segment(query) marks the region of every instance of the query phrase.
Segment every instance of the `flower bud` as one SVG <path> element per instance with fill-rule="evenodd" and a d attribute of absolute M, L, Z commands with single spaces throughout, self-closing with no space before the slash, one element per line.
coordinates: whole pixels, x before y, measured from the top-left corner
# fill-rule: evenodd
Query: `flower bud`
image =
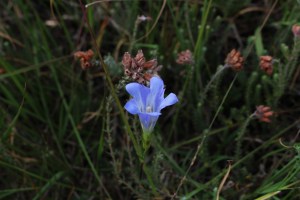
<path fill-rule="evenodd" d="M 269 123 L 271 122 L 270 117 L 274 115 L 274 113 L 271 109 L 270 107 L 262 105 L 260 105 L 256 107 L 256 110 L 254 114 L 260 121 Z"/>
<path fill-rule="evenodd" d="M 239 71 L 243 69 L 244 59 L 240 53 L 240 52 L 235 49 L 233 49 L 227 56 L 225 60 L 225 66 L 228 67 L 229 67 L 236 71 Z"/>
<path fill-rule="evenodd" d="M 261 69 L 267 73 L 269 75 L 271 75 L 273 72 L 273 58 L 270 56 L 261 56 L 260 58 L 260 62 L 259 64 Z"/>

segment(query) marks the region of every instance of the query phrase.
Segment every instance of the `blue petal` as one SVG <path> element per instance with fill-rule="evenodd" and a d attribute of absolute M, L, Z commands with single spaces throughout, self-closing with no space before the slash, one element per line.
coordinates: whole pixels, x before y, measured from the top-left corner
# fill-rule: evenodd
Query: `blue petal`
<path fill-rule="evenodd" d="M 134 114 L 138 114 L 140 111 L 135 100 L 136 99 L 132 99 L 126 103 L 124 107 L 129 113 Z"/>
<path fill-rule="evenodd" d="M 165 99 L 164 96 L 164 85 L 163 80 L 157 77 L 153 77 L 150 81 L 150 88 L 144 86 L 144 85 L 136 83 L 131 83 L 126 85 L 126 89 L 133 98 L 126 103 L 125 108 L 129 113 L 134 114 L 138 114 L 143 130 L 150 133 L 154 128 L 158 119 L 160 114 L 160 110 L 168 106 L 175 104 L 178 100 L 177 96 L 173 93 L 169 94 Z"/>
<path fill-rule="evenodd" d="M 161 103 L 159 108 L 160 110 L 166 107 L 174 104 L 178 102 L 178 98 L 177 97 L 174 93 L 170 93 Z"/>
<path fill-rule="evenodd" d="M 155 117 L 161 115 L 161 113 L 159 112 L 153 112 L 149 113 L 140 113 L 146 115 L 153 117 Z"/>
<path fill-rule="evenodd" d="M 126 89 L 128 92 L 134 99 L 140 111 L 144 110 L 146 106 L 147 96 L 149 95 L 150 91 L 151 90 L 143 85 L 136 83 L 131 83 L 126 85 Z"/>
<path fill-rule="evenodd" d="M 153 130 L 156 123 L 158 119 L 158 118 L 161 113 L 154 112 L 152 113 L 139 113 L 140 122 L 141 122 L 143 130 L 150 133 Z"/>
<path fill-rule="evenodd" d="M 159 112 L 159 106 L 163 100 L 164 92 L 164 84 L 162 80 L 163 79 L 157 78 L 159 77 L 154 77 L 150 79 L 150 91 L 151 91 L 149 96 L 148 97 L 147 102 L 147 106 L 151 106 L 153 109 L 153 111 Z"/>
<path fill-rule="evenodd" d="M 162 79 L 161 79 L 157 77 L 152 77 L 150 80 L 150 87 L 151 93 L 154 92 L 152 93 L 158 94 L 162 91 L 164 87 L 164 83 L 163 83 Z"/>
<path fill-rule="evenodd" d="M 149 88 L 144 86 L 144 85 L 136 83 L 130 83 L 126 85 L 126 89 L 131 96 L 135 98 L 140 98 L 141 96 L 146 98 L 146 96 L 150 91 L 150 89 Z"/>

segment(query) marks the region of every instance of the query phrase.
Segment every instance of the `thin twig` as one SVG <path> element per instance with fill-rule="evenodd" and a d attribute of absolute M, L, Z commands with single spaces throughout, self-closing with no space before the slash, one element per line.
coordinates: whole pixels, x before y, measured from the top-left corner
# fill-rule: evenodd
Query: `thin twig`
<path fill-rule="evenodd" d="M 236 74 L 227 91 L 225 95 L 222 100 L 221 104 L 220 104 L 208 129 L 209 130 L 204 131 L 203 135 L 204 134 L 202 139 L 200 143 L 198 144 L 197 149 L 188 168 L 185 174 L 181 180 L 172 198 L 172 200 L 175 198 L 179 190 L 183 184 L 186 179 L 187 176 L 189 172 L 194 164 L 196 160 L 197 156 L 199 153 L 201 149 L 201 148 L 206 140 L 208 133 L 212 126 L 216 118 L 221 110 L 222 106 L 226 99 L 236 79 L 238 74 Z"/>
<path fill-rule="evenodd" d="M 228 163 L 228 167 L 227 171 L 220 184 L 218 188 L 216 196 L 216 200 L 219 200 L 220 193 L 228 177 L 231 170 L 231 164 L 229 160 Z"/>

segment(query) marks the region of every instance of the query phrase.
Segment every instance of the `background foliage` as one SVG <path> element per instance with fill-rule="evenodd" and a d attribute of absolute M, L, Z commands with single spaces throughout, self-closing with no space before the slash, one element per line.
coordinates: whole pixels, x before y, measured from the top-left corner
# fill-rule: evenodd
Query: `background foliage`
<path fill-rule="evenodd" d="M 0 69 L 5 72 L 0 75 L 0 197 L 4 199 L 171 199 L 287 199 L 299 199 L 299 111 L 299 80 L 300 70 L 298 61 L 300 48 L 290 28 L 300 20 L 300 3 L 294 0 L 279 1 L 195 0 L 180 1 L 172 0 L 150 1 L 105 1 L 83 8 L 89 2 L 71 1 L 48 1 L 8 0 L 0 2 Z M 145 160 L 155 188 L 151 188 L 130 140 L 124 121 L 128 121 L 135 136 L 139 140 L 141 132 L 138 120 L 132 116 L 121 117 L 123 112 L 111 93 L 116 93 L 123 106 L 129 98 L 124 89 L 123 71 L 121 61 L 124 52 L 129 51 L 134 55 L 141 48 L 147 59 L 156 58 L 163 68 L 160 74 L 166 85 L 167 93 L 174 92 L 180 97 L 180 102 L 175 106 L 165 109 L 156 126 L 151 148 L 147 154 Z M 218 69 L 224 64 L 225 56 L 234 48 L 239 49 L 245 58 L 245 68 L 241 71 L 223 70 L 204 95 L 205 88 Z M 100 59 L 97 48 L 103 57 L 109 72 L 105 73 L 103 66 L 82 71 L 79 62 L 73 58 L 74 51 L 94 49 L 96 60 Z M 248 119 L 258 105 L 268 105 L 277 113 L 270 124 Z M 258 68 L 260 55 L 270 55 L 274 57 L 274 72 L 270 77 Z M 195 64 L 183 66 L 176 63 L 177 53 L 187 49 L 193 51 Z M 136 25 L 137 16 L 149 16 L 153 19 Z M 190 164 L 199 146 L 200 147 L 193 164 Z M 110 78 L 115 88 L 109 86 Z M 220 184 L 224 177 L 225 183 Z"/>

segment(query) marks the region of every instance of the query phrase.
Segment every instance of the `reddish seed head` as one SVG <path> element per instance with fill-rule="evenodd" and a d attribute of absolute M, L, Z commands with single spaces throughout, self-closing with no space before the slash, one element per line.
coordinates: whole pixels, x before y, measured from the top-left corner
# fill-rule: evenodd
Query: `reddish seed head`
<path fill-rule="evenodd" d="M 292 31 L 295 37 L 300 37 L 300 25 L 296 25 L 296 24 L 292 26 Z"/>
<path fill-rule="evenodd" d="M 143 50 L 139 50 L 135 57 L 133 59 L 131 56 L 128 52 L 125 52 L 123 56 L 122 63 L 124 70 L 125 75 L 142 84 L 145 84 L 150 81 L 151 77 L 155 75 L 157 75 L 158 72 L 161 68 L 161 66 L 157 66 L 157 61 L 158 60 L 154 59 L 147 61 L 146 60 L 142 51 Z"/>
<path fill-rule="evenodd" d="M 90 50 L 83 52 L 85 51 L 78 51 L 74 53 L 74 57 L 77 58 L 82 58 L 86 60 L 88 60 L 92 58 L 94 54 L 94 53 L 90 48 Z"/>
<path fill-rule="evenodd" d="M 157 65 L 157 60 L 155 59 L 151 59 L 153 60 L 148 61 L 143 64 L 143 68 L 147 70 L 148 69 L 154 69 Z"/>
<path fill-rule="evenodd" d="M 244 59 L 241 55 L 240 52 L 235 49 L 233 49 L 227 56 L 225 60 L 225 66 L 229 67 L 236 71 L 239 71 L 243 69 Z"/>
<path fill-rule="evenodd" d="M 7 71 L 3 68 L 0 68 L 0 75 L 3 74 L 7 73 L 5 72 Z"/>
<path fill-rule="evenodd" d="M 176 63 L 180 64 L 181 65 L 188 64 L 192 64 L 194 62 L 192 53 L 188 48 L 188 50 L 180 52 L 179 54 L 178 52 Z"/>
<path fill-rule="evenodd" d="M 143 53 L 142 50 L 138 50 L 138 52 L 135 57 L 134 59 L 136 63 L 138 66 L 138 67 L 142 67 L 143 66 L 145 62 L 145 58 Z"/>
<path fill-rule="evenodd" d="M 131 67 L 132 60 L 131 56 L 129 52 L 125 52 L 123 56 L 122 63 L 125 69 L 125 71 Z"/>
<path fill-rule="evenodd" d="M 260 58 L 260 62 L 259 64 L 261 69 L 267 73 L 269 75 L 271 75 L 273 72 L 273 58 L 270 56 L 261 56 Z"/>
<path fill-rule="evenodd" d="M 271 122 L 270 117 L 274 115 L 274 113 L 271 109 L 270 107 L 262 105 L 260 105 L 256 107 L 256 110 L 254 114 L 260 121 L 269 123 Z"/>
<path fill-rule="evenodd" d="M 91 60 L 94 55 L 94 52 L 91 50 L 89 50 L 84 52 L 82 51 L 78 51 L 74 53 L 74 57 L 78 59 L 80 59 L 81 67 L 84 70 L 90 68 L 92 65 Z"/>
<path fill-rule="evenodd" d="M 145 73 L 144 75 L 144 79 L 148 81 L 150 81 L 150 79 L 154 76 L 149 73 Z"/>

